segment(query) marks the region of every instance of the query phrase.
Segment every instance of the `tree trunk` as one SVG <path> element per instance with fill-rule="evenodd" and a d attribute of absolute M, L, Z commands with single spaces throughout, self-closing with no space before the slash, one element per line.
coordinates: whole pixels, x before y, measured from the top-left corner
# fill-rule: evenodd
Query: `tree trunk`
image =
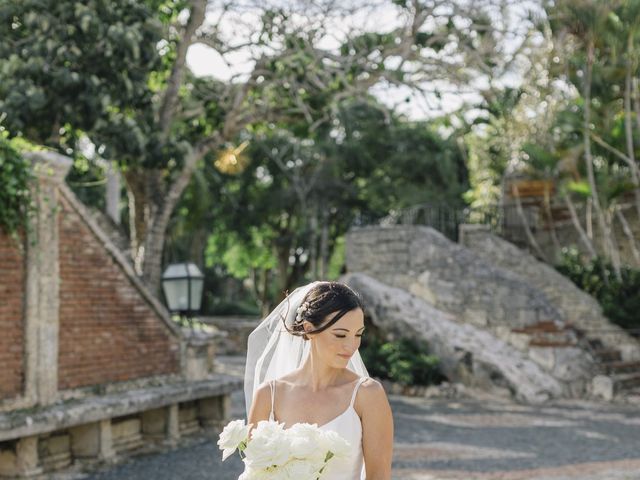
<path fill-rule="evenodd" d="M 591 83 L 595 49 L 593 40 L 589 40 L 587 51 L 587 60 L 584 89 L 583 94 L 585 107 L 584 108 L 583 134 L 585 154 L 585 160 L 593 205 L 595 209 L 598 224 L 601 232 L 604 257 L 612 261 L 614 255 L 610 229 L 607 225 L 605 215 L 600 203 L 595 177 L 593 165 L 593 160 L 591 152 L 590 133 L 591 111 Z M 620 271 L 615 269 L 615 264 L 614 269 L 617 278 L 620 278 Z"/>
<path fill-rule="evenodd" d="M 182 194 L 189 183 L 197 163 L 205 152 L 195 150 L 185 160 L 185 166 L 176 180 L 168 188 L 164 187 L 164 182 L 161 172 L 150 170 L 130 170 L 125 175 L 128 190 L 132 256 L 135 269 L 137 273 L 154 294 L 159 294 L 161 281 L 162 257 L 167 228 L 173 212 Z"/>
<path fill-rule="evenodd" d="M 523 223 L 523 226 L 529 243 L 537 254 L 539 258 L 548 263 L 548 260 L 542 251 L 537 242 L 530 229 L 528 221 L 522 207 L 518 188 L 514 183 L 515 196 L 517 211 Z"/>
<path fill-rule="evenodd" d="M 113 220 L 116 225 L 120 225 L 120 204 L 121 180 L 121 176 L 114 162 L 108 162 L 107 178 L 105 198 L 106 210 L 107 215 Z"/>
<path fill-rule="evenodd" d="M 548 185 L 546 185 L 544 191 L 544 200 L 543 202 L 547 219 L 548 219 L 550 232 L 555 251 L 559 252 L 561 249 L 560 243 L 558 239 L 553 216 L 551 208 L 551 204 L 550 193 Z"/>
<path fill-rule="evenodd" d="M 329 254 L 329 213 L 325 208 L 322 212 L 322 221 L 320 243 L 320 258 L 321 262 L 320 277 L 322 279 L 326 279 L 328 274 Z"/>
<path fill-rule="evenodd" d="M 621 266 L 620 249 L 616 237 L 613 222 L 613 214 L 610 208 L 605 211 L 607 225 L 609 226 L 611 234 L 612 256 L 611 260 L 617 280 L 620 281 L 622 280 L 621 270 Z M 615 205 L 612 206 L 615 208 Z"/>
<path fill-rule="evenodd" d="M 129 208 L 129 222 L 131 249 L 131 253 L 135 271 L 139 276 L 143 276 L 144 250 L 144 242 L 147 234 L 147 230 L 151 220 L 151 208 L 149 190 L 145 175 L 135 170 L 130 170 L 125 175 Z"/>
<path fill-rule="evenodd" d="M 584 230 L 581 225 L 574 206 L 568 194 L 564 194 L 564 198 L 567 206 L 570 212 L 573 224 L 577 231 L 583 244 L 584 244 L 592 260 L 594 260 L 597 256 L 596 251 L 590 239 Z"/>
<path fill-rule="evenodd" d="M 627 154 L 629 161 L 629 165 L 631 172 L 631 177 L 634 187 L 635 204 L 639 222 L 640 220 L 640 174 L 638 171 L 638 166 L 635 159 L 635 153 L 634 149 L 632 120 L 631 111 L 631 90 L 632 86 L 631 65 L 630 59 L 627 59 L 627 63 L 625 79 L 624 105 L 625 113 L 625 131 Z M 629 38 L 628 53 L 633 47 L 631 37 Z"/>
<path fill-rule="evenodd" d="M 616 210 L 615 208 L 616 215 L 621 224 L 624 233 L 627 238 L 632 254 L 636 262 L 636 266 L 640 268 L 640 252 L 638 248 L 637 244 L 632 231 L 626 219 L 623 214 L 619 205 L 616 205 Z"/>
<path fill-rule="evenodd" d="M 318 207 L 317 202 L 313 201 L 311 211 L 309 222 L 309 259 L 311 272 L 314 279 L 318 279 L 319 269 L 319 250 L 318 245 L 319 237 L 318 232 L 319 228 L 318 221 Z"/>
<path fill-rule="evenodd" d="M 175 60 L 172 70 L 158 115 L 158 124 L 161 134 L 160 139 L 162 143 L 165 143 L 169 135 L 177 103 L 178 95 L 185 69 L 187 51 L 193 42 L 193 39 L 197 30 L 203 23 L 205 19 L 207 0 L 192 0 L 191 3 L 189 18 L 183 32 L 181 40 L 178 44 Z"/>

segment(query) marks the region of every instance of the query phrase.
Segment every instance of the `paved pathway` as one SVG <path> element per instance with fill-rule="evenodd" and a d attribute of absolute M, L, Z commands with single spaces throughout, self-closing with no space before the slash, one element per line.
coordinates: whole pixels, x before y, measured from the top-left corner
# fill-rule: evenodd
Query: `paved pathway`
<path fill-rule="evenodd" d="M 390 395 L 395 427 L 393 478 L 399 480 L 579 480 L 640 480 L 640 407 L 576 402 L 559 402 L 541 407 L 533 407 L 498 401 L 426 399 Z M 92 480 L 214 480 L 236 480 L 243 467 L 237 454 L 223 462 L 214 437 L 193 439 L 190 444 L 169 452 L 135 458 L 123 464 L 86 478 Z M 232 418 L 244 418 L 243 392 L 237 391 L 232 396 Z M 237 360 L 227 358 L 228 372 L 241 374 L 242 369 Z"/>

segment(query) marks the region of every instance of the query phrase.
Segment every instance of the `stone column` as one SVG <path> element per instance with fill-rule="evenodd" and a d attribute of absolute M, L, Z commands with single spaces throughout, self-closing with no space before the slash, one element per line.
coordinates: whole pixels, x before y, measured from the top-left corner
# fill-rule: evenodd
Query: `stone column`
<path fill-rule="evenodd" d="M 0 478 L 28 478 L 42 473 L 42 469 L 39 464 L 38 449 L 38 439 L 35 435 L 30 437 L 24 437 L 16 441 L 15 450 L 0 452 Z"/>
<path fill-rule="evenodd" d="M 187 380 L 194 381 L 202 380 L 208 377 L 214 371 L 215 345 L 215 341 L 216 335 L 203 332 L 189 331 L 184 328 L 185 347 L 183 353 L 182 366 L 183 364 L 183 374 Z"/>
<path fill-rule="evenodd" d="M 72 161 L 67 157 L 51 152 L 28 152 L 24 156 L 32 161 L 37 182 L 32 191 L 37 211 L 31 221 L 31 229 L 27 249 L 26 305 L 25 320 L 25 396 L 29 403 L 45 405 L 54 402 L 57 396 L 58 376 L 59 287 L 59 245 L 58 210 L 59 187 L 71 167 Z"/>
<path fill-rule="evenodd" d="M 180 439 L 179 414 L 179 404 L 173 404 L 168 407 L 167 416 L 167 440 L 169 444 L 173 445 L 177 445 Z"/>
<path fill-rule="evenodd" d="M 141 413 L 142 423 L 142 433 L 148 440 L 162 441 L 166 439 L 167 435 L 169 420 L 169 408 L 166 407 L 159 408 L 145 411 Z"/>
<path fill-rule="evenodd" d="M 71 448 L 73 456 L 77 458 L 92 459 L 103 461 L 108 460 L 113 458 L 115 454 L 113 447 L 111 423 L 110 418 L 96 422 L 75 427 L 69 430 L 71 441 Z"/>
<path fill-rule="evenodd" d="M 198 415 L 201 425 L 206 428 L 222 428 L 229 419 L 230 418 L 231 404 L 231 400 L 229 394 L 225 394 L 214 397 L 206 398 L 198 400 Z"/>
<path fill-rule="evenodd" d="M 458 243 L 463 246 L 468 247 L 474 240 L 473 236 L 477 234 L 483 236 L 491 233 L 490 227 L 488 225 L 480 224 L 460 224 L 458 227 Z"/>

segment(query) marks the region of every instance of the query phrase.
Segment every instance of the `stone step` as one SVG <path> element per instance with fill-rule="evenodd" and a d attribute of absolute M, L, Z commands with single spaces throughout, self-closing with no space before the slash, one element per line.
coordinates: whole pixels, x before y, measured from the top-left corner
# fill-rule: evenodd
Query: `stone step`
<path fill-rule="evenodd" d="M 117 453 L 132 452 L 141 449 L 144 445 L 144 441 L 141 435 L 139 434 L 137 435 L 133 435 L 126 437 L 120 438 L 116 441 L 113 442 L 113 448 Z"/>
<path fill-rule="evenodd" d="M 628 390 L 640 387 L 640 373 L 636 372 L 636 373 L 617 375 L 612 376 L 615 384 L 615 391 L 618 392 L 622 390 Z"/>
<path fill-rule="evenodd" d="M 594 350 L 594 355 L 602 362 L 618 362 L 622 361 L 621 353 L 619 350 L 602 348 L 603 349 L 598 349 Z"/>
<path fill-rule="evenodd" d="M 199 420 L 196 419 L 187 421 L 183 422 L 180 422 L 179 426 L 180 434 L 183 435 L 189 435 L 194 434 L 200 431 L 200 425 Z"/>
<path fill-rule="evenodd" d="M 554 339 L 534 338 L 529 342 L 529 346 L 533 347 L 554 348 L 561 348 L 575 346 L 576 344 L 575 342 L 569 339 Z"/>
<path fill-rule="evenodd" d="M 639 373 L 640 373 L 640 361 L 613 361 L 609 362 L 605 362 L 601 364 L 602 367 L 607 374 Z"/>
<path fill-rule="evenodd" d="M 45 456 L 40 459 L 42 466 L 46 471 L 50 471 L 62 469 L 67 467 L 71 465 L 71 455 L 69 451 L 65 452 L 62 452 Z"/>
<path fill-rule="evenodd" d="M 586 340 L 588 341 L 587 342 L 593 350 L 600 350 L 605 348 L 601 340 L 599 339 L 590 338 Z"/>
<path fill-rule="evenodd" d="M 520 333 L 534 334 L 543 333 L 548 333 L 552 334 L 559 333 L 564 334 L 568 331 L 572 330 L 572 327 L 568 325 L 557 325 L 555 321 L 544 320 L 533 324 L 525 326 L 526 327 L 512 329 L 513 332 Z"/>

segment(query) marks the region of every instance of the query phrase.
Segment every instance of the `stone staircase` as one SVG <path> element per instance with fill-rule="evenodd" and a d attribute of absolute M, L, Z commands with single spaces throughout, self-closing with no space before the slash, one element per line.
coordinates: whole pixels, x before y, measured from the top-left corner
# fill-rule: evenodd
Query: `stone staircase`
<path fill-rule="evenodd" d="M 578 340 L 575 330 L 570 325 L 564 324 L 559 324 L 553 321 L 546 320 L 521 328 L 515 328 L 510 331 L 515 334 L 526 335 L 528 338 L 528 347 L 551 348 L 560 348 L 577 346 Z"/>
<path fill-rule="evenodd" d="M 589 346 L 595 360 L 595 368 L 600 376 L 608 377 L 609 381 L 600 380 L 610 391 L 605 393 L 603 396 L 612 398 L 615 396 L 631 394 L 635 395 L 640 394 L 640 361 L 636 360 L 625 361 L 623 360 L 621 351 L 614 348 L 607 348 L 599 339 L 587 339 L 586 342 Z"/>
<path fill-rule="evenodd" d="M 594 375 L 606 376 L 609 380 L 607 384 L 610 392 L 603 394 L 599 392 L 601 396 L 610 397 L 632 394 L 636 395 L 640 394 L 640 360 L 623 360 L 622 352 L 618 349 L 605 346 L 601 340 L 594 338 L 587 338 L 585 333 L 569 324 L 560 324 L 546 319 L 537 323 L 521 328 L 515 328 L 511 330 L 513 334 L 526 336 L 528 348 L 562 348 L 571 347 L 584 348 L 591 353 L 594 360 Z"/>
<path fill-rule="evenodd" d="M 588 395 L 612 398 L 619 394 L 628 399 L 627 393 L 640 388 L 640 341 L 607 319 L 598 303 L 555 269 L 485 229 L 474 225 L 460 230 L 460 243 L 452 242 L 434 229 L 418 225 L 400 225 L 353 228 L 347 235 L 345 256 L 348 270 L 368 277 L 351 279 L 361 288 L 370 290 L 370 301 L 388 305 L 392 296 L 405 292 L 409 294 L 405 301 L 431 308 L 445 316 L 437 322 L 425 317 L 411 324 L 416 331 L 441 327 L 450 319 L 460 326 L 473 327 L 475 342 L 450 341 L 452 350 L 473 352 L 474 357 L 486 353 L 476 348 L 482 334 L 505 343 L 514 350 L 505 347 L 500 358 L 482 358 L 478 361 L 494 368 L 507 367 L 517 369 L 522 361 L 531 360 L 541 371 L 531 368 L 530 383 L 522 386 L 510 370 L 500 371 L 523 398 L 539 398 L 535 390 L 548 392 L 551 397 L 564 396 L 578 398 Z M 385 327 L 388 331 L 396 326 L 395 316 L 385 306 L 385 315 L 379 315 L 380 322 L 393 317 Z M 469 374 L 475 382 L 482 381 L 484 373 L 476 374 L 472 368 Z M 432 332 L 426 331 L 425 340 L 430 342 Z M 417 315 L 412 311 L 402 312 L 406 316 Z"/>
<path fill-rule="evenodd" d="M 594 379 L 592 391 L 599 396 L 610 398 L 619 395 L 640 394 L 640 341 L 609 321 L 596 301 L 552 268 L 503 239 L 492 234 L 484 229 L 471 226 L 461 236 L 461 243 L 493 263 L 518 275 L 543 291 L 549 300 L 562 313 L 564 328 L 555 327 L 552 322 L 541 322 L 524 330 L 531 335 L 531 346 L 560 346 L 565 342 L 564 331 L 573 331 L 576 346 L 590 353 L 594 361 L 593 371 Z"/>

